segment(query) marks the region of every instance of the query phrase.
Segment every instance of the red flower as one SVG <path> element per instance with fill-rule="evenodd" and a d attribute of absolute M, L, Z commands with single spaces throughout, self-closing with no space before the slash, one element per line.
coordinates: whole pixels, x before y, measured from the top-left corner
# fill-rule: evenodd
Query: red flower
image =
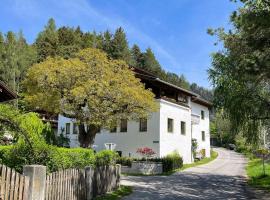
<path fill-rule="evenodd" d="M 156 154 L 152 149 L 147 147 L 142 147 L 144 148 L 139 148 L 137 149 L 137 153 L 141 154 L 143 157 L 148 157 L 146 158 L 153 156 L 155 154 Z"/>

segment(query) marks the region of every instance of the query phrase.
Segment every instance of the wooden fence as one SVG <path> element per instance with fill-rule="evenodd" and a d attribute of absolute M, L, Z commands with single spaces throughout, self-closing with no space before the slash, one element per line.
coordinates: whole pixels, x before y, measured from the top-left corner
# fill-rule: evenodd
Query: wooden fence
<path fill-rule="evenodd" d="M 22 175 L 18 173 L 13 169 L 9 168 L 4 165 L 0 165 L 0 200 L 27 200 L 28 198 L 29 184 L 29 177 L 25 176 Z"/>
<path fill-rule="evenodd" d="M 94 167 L 87 167 L 84 169 L 68 169 L 52 173 L 46 175 L 46 167 L 39 165 L 30 165 L 24 166 L 23 172 L 24 176 L 3 165 L 0 165 L 0 200 L 90 200 L 97 196 L 104 194 L 115 189 L 120 186 L 121 165 L 111 166 L 107 166 L 92 168 Z"/>
<path fill-rule="evenodd" d="M 115 189 L 120 186 L 120 168 L 121 170 L 120 164 L 116 166 L 106 166 L 94 168 L 90 167 L 83 169 L 69 169 L 52 173 L 46 176 L 46 183 L 45 200 L 60 200 L 64 199 L 73 200 L 82 200 L 86 199 L 89 200 L 96 196 L 104 194 Z"/>
<path fill-rule="evenodd" d="M 45 200 L 59 200 L 66 199 L 73 200 L 82 199 L 86 199 L 85 175 L 84 170 L 76 169 L 67 169 L 67 170 L 55 172 L 46 176 L 46 183 Z"/>

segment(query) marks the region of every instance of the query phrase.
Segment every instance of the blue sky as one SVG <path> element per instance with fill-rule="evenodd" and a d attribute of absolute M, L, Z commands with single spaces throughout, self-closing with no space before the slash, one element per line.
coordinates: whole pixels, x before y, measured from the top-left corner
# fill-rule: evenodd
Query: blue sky
<path fill-rule="evenodd" d="M 211 65 L 211 53 L 220 48 L 213 45 L 217 39 L 206 34 L 207 28 L 230 27 L 229 20 L 230 13 L 235 10 L 237 5 L 227 0 L 2 0 L 0 10 L 0 31 L 5 33 L 10 30 L 17 32 L 22 30 L 28 42 L 32 43 L 40 30 L 42 30 L 50 17 L 54 18 L 58 26 L 66 25 L 71 26 L 79 26 L 85 31 L 90 31 L 95 30 L 98 32 L 108 29 L 114 31 L 117 27 L 121 26 L 125 29 L 130 45 L 138 44 L 142 50 L 148 47 L 152 48 L 157 58 L 165 70 L 180 74 L 184 74 L 190 82 L 195 82 L 204 87 L 210 87 L 208 80 L 207 70 Z"/>

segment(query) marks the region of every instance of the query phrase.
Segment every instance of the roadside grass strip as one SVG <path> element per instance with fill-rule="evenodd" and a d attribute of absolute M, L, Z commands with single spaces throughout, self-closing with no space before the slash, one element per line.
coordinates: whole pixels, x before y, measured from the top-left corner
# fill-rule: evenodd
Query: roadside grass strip
<path fill-rule="evenodd" d="M 127 196 L 131 194 L 132 192 L 132 187 L 128 186 L 119 186 L 121 187 L 117 190 L 110 193 L 108 193 L 104 195 L 94 198 L 94 200 L 119 200 L 123 198 L 125 196 Z"/>
<path fill-rule="evenodd" d="M 262 160 L 260 159 L 251 159 L 248 164 L 246 168 L 247 172 L 247 174 L 249 178 L 248 182 L 251 186 L 263 189 L 270 191 L 270 163 L 265 163 L 265 176 L 263 173 L 263 169 Z"/>

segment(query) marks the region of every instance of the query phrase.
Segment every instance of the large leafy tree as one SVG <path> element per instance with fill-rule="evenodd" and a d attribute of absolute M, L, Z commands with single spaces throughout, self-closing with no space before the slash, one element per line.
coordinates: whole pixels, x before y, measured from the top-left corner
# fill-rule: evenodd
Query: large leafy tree
<path fill-rule="evenodd" d="M 65 59 L 58 57 L 52 58 L 48 58 L 43 62 L 33 65 L 29 70 L 25 82 L 25 86 L 27 90 L 25 97 L 26 100 L 32 107 L 59 114 L 73 118 L 79 122 L 79 140 L 82 147 L 87 147 L 93 143 L 96 134 L 100 127 L 110 128 L 116 125 L 119 120 L 123 119 L 132 120 L 136 120 L 143 117 L 146 117 L 157 108 L 154 100 L 154 96 L 152 92 L 144 89 L 144 85 L 137 79 L 124 61 L 118 60 L 109 60 L 106 54 L 97 49 L 88 48 L 79 52 L 74 58 L 69 59 Z"/>
<path fill-rule="evenodd" d="M 260 129 L 269 124 L 270 114 L 270 59 L 269 55 L 270 51 L 270 25 L 269 21 L 270 15 L 270 6 L 268 1 L 258 0 L 242 0 L 243 6 L 237 11 L 233 12 L 231 19 L 232 24 L 234 28 L 226 33 L 223 29 L 218 29 L 214 31 L 210 31 L 211 34 L 216 33 L 224 45 L 224 49 L 218 52 L 213 55 L 212 69 L 208 70 L 215 89 L 215 104 L 219 107 L 223 107 L 229 117 L 235 132 L 242 130 L 244 135 L 249 143 L 255 143 L 259 141 Z"/>

